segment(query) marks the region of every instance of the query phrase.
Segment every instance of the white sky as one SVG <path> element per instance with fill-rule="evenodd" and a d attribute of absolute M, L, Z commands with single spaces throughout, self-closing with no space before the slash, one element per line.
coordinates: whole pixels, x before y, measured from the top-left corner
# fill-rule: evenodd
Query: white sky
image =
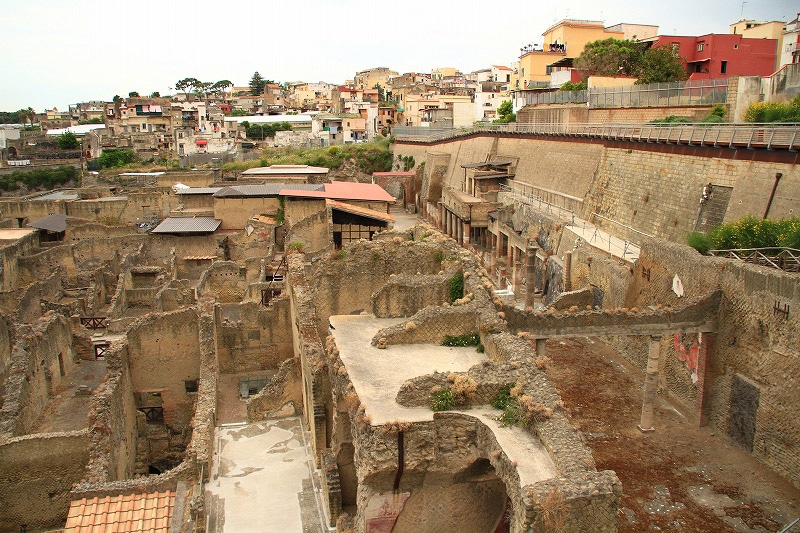
<path fill-rule="evenodd" d="M 267 80 L 341 83 L 361 70 L 381 66 L 403 72 L 428 72 L 435 67 L 456 67 L 464 73 L 497 64 L 508 65 L 517 59 L 521 45 L 541 42 L 541 33 L 556 21 L 567 18 L 605 21 L 606 26 L 624 22 L 659 25 L 661 34 L 696 35 L 728 32 L 728 25 L 740 19 L 793 21 L 800 6 L 788 0 L 669 0 L 555 0 L 543 1 L 409 0 L 390 1 L 346 0 L 135 0 L 0 0 L 0 34 L 3 38 L 0 67 L 0 111 L 12 111 L 30 106 L 38 112 L 54 107 L 65 111 L 69 104 L 92 100 L 111 100 L 116 93 L 127 98 L 128 92 L 172 94 L 175 81 L 189 76 L 205 81 L 231 80 L 236 86 L 246 86 L 256 70 Z"/>

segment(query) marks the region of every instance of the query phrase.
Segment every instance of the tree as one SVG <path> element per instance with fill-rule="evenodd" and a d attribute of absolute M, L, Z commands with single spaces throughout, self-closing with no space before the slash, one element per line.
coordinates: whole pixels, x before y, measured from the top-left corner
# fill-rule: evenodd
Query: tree
<path fill-rule="evenodd" d="M 636 76 L 644 52 L 643 45 L 628 39 L 624 40 L 608 38 L 587 43 L 583 51 L 574 63 L 575 68 L 586 72 L 590 75 L 611 76 L 621 75 L 630 76 Z"/>
<path fill-rule="evenodd" d="M 127 164 L 134 162 L 136 158 L 134 150 L 119 149 L 115 148 L 105 148 L 98 158 L 98 161 L 102 167 L 108 168 L 115 167 L 121 167 Z"/>
<path fill-rule="evenodd" d="M 160 93 L 159 91 L 155 91 L 151 93 L 149 97 L 152 98 L 156 98 L 160 97 Z"/>
<path fill-rule="evenodd" d="M 500 105 L 497 110 L 499 116 L 500 117 L 493 122 L 500 123 L 504 123 L 515 122 L 516 116 L 513 110 L 513 106 L 512 101 L 508 100 L 504 100 Z"/>
<path fill-rule="evenodd" d="M 229 80 L 220 80 L 214 83 L 211 87 L 212 93 L 217 94 L 224 91 L 228 88 L 233 86 L 233 83 Z"/>
<path fill-rule="evenodd" d="M 629 40 L 620 40 L 611 38 L 588 43 L 582 53 L 574 62 L 575 68 L 585 72 L 589 75 L 612 76 L 622 75 L 638 78 L 637 84 L 668 82 L 686 79 L 686 73 L 684 69 L 682 59 L 668 47 L 664 46 L 647 48 L 645 44 Z"/>
<path fill-rule="evenodd" d="M 636 83 L 640 84 L 659 83 L 685 80 L 687 76 L 682 59 L 668 46 L 650 47 L 643 55 L 637 74 L 638 79 Z"/>
<path fill-rule="evenodd" d="M 257 70 L 251 78 L 249 83 L 250 91 L 251 95 L 256 96 L 263 94 L 265 87 L 267 83 L 261 76 Z"/>
<path fill-rule="evenodd" d="M 382 86 L 381 87 L 380 83 L 376 83 L 373 87 L 378 89 L 378 96 L 379 102 L 383 102 L 386 101 L 386 93 Z"/>
<path fill-rule="evenodd" d="M 140 94 L 136 91 L 132 91 L 130 92 L 129 93 L 129 98 L 138 97 L 140 97 Z"/>
<path fill-rule="evenodd" d="M 176 82 L 175 87 L 177 89 L 184 92 L 187 96 L 200 82 L 197 78 L 189 77 L 180 80 Z"/>
<path fill-rule="evenodd" d="M 66 131 L 60 135 L 57 141 L 59 148 L 64 149 L 74 149 L 79 147 L 80 143 L 74 133 L 70 131 Z"/>

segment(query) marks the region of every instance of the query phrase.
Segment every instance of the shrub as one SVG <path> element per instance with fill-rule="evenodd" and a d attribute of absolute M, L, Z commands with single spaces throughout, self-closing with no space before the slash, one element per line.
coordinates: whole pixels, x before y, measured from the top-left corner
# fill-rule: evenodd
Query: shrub
<path fill-rule="evenodd" d="M 5 191 L 13 191 L 19 188 L 18 183 L 22 183 L 29 189 L 43 188 L 49 190 L 72 181 L 77 181 L 79 177 L 77 169 L 70 166 L 63 166 L 56 168 L 40 168 L 28 171 L 21 171 L 13 172 L 0 178 L 0 190 Z"/>
<path fill-rule="evenodd" d="M 712 240 L 709 236 L 699 232 L 693 232 L 688 235 L 687 240 L 687 244 L 695 249 L 699 252 L 704 255 L 708 253 L 712 246 Z"/>
<path fill-rule="evenodd" d="M 510 393 L 510 386 L 506 386 L 498 392 L 491 400 L 490 405 L 495 408 L 502 410 L 505 410 L 513 399 Z"/>
<path fill-rule="evenodd" d="M 463 298 L 464 294 L 464 277 L 463 272 L 457 272 L 449 281 L 449 299 L 450 303 L 452 303 L 459 299 Z"/>
<path fill-rule="evenodd" d="M 137 159 L 133 150 L 129 150 L 113 148 L 108 148 L 103 150 L 98 159 L 98 161 L 103 168 L 114 168 L 121 167 L 134 162 Z"/>
<path fill-rule="evenodd" d="M 431 409 L 434 411 L 444 411 L 452 409 L 455 407 L 455 396 L 454 396 L 451 388 L 447 387 L 442 389 L 436 390 L 432 392 L 430 402 Z"/>
<path fill-rule="evenodd" d="M 480 345 L 480 337 L 478 333 L 474 333 L 456 336 L 447 335 L 442 343 L 442 346 L 455 347 L 461 347 L 476 346 Z"/>
<path fill-rule="evenodd" d="M 74 149 L 79 147 L 80 143 L 77 138 L 75 134 L 70 131 L 66 131 L 59 136 L 57 142 L 59 148 L 64 149 Z"/>
<path fill-rule="evenodd" d="M 732 223 L 722 224 L 712 229 L 708 236 L 711 242 L 711 249 L 720 250 L 735 249 L 778 247 L 800 248 L 800 220 L 796 217 L 778 220 L 760 220 L 751 215 Z"/>

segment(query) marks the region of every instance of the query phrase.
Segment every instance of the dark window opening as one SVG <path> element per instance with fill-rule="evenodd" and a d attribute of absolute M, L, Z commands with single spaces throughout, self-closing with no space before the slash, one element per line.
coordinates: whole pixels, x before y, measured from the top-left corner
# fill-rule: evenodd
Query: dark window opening
<path fill-rule="evenodd" d="M 727 61 L 721 61 L 721 72 L 722 74 L 726 74 L 727 70 Z"/>
<path fill-rule="evenodd" d="M 185 387 L 185 392 L 188 393 L 194 393 L 198 392 L 198 380 L 196 379 L 194 380 L 188 380 L 184 381 Z"/>

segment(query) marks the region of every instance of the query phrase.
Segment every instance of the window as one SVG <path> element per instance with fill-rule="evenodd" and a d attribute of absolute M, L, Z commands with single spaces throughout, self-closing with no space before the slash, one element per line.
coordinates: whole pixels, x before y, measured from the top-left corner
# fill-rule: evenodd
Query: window
<path fill-rule="evenodd" d="M 184 381 L 185 387 L 185 392 L 188 393 L 194 393 L 198 392 L 198 380 L 196 379 L 194 380 L 188 380 Z"/>
<path fill-rule="evenodd" d="M 733 47 L 734 49 L 738 49 L 738 45 L 739 47 L 738 43 L 734 44 Z"/>
<path fill-rule="evenodd" d="M 701 42 L 697 44 L 697 51 L 699 52 L 704 50 L 704 44 L 706 43 Z"/>
<path fill-rule="evenodd" d="M 721 72 L 722 74 L 726 74 L 727 70 L 727 61 L 721 61 Z"/>

